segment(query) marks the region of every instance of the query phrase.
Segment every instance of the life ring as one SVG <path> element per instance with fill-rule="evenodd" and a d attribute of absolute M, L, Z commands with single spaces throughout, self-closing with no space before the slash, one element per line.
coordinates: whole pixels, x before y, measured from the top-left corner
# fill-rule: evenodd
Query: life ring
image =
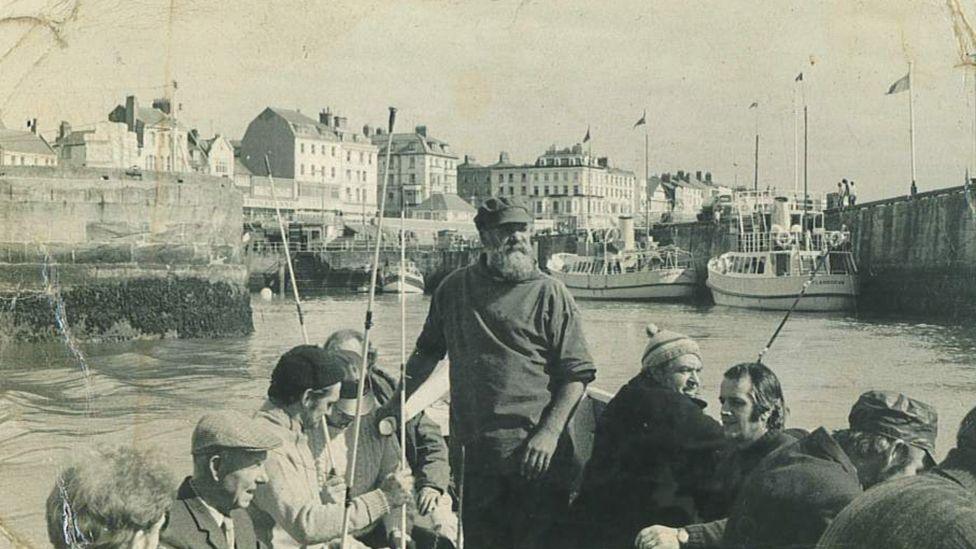
<path fill-rule="evenodd" d="M 845 236 L 839 231 L 835 231 L 827 234 L 827 243 L 831 248 L 835 248 L 841 245 L 845 240 Z"/>
<path fill-rule="evenodd" d="M 788 247 L 791 243 L 792 239 L 792 235 L 787 232 L 780 232 L 775 234 L 775 242 L 779 247 L 784 248 Z"/>

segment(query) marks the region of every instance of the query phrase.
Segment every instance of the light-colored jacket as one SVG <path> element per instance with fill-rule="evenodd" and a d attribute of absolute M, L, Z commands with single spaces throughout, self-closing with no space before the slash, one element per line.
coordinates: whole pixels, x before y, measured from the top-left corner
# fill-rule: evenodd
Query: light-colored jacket
<path fill-rule="evenodd" d="M 326 542 L 340 539 L 344 508 L 340 503 L 323 502 L 321 497 L 315 459 L 310 448 L 300 417 L 290 416 L 287 412 L 267 401 L 254 417 L 266 423 L 282 441 L 282 446 L 269 452 L 265 467 L 269 481 L 258 487 L 250 509 L 258 536 L 276 549 L 287 548 L 322 548 Z M 379 490 L 372 490 L 356 497 L 351 501 L 350 518 L 350 533 L 365 528 L 389 512 L 390 506 L 385 495 Z"/>

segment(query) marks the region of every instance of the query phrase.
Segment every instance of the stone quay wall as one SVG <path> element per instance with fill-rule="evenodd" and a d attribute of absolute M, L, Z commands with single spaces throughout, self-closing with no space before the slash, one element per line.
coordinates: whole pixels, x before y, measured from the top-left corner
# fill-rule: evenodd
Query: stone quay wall
<path fill-rule="evenodd" d="M 0 167 L 0 331 L 5 339 L 34 340 L 70 337 L 79 341 L 152 337 L 212 337 L 248 334 L 253 330 L 241 240 L 242 196 L 230 180 L 192 174 L 132 173 L 116 170 L 15 167 Z"/>

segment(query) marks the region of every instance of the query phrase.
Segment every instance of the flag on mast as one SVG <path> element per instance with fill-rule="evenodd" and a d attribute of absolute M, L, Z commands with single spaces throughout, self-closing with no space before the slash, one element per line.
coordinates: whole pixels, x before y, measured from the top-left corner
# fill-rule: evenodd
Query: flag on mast
<path fill-rule="evenodd" d="M 647 124 L 646 123 L 646 110 L 645 110 L 642 115 L 640 119 L 634 124 L 633 128 L 635 129 L 639 126 Z"/>
<path fill-rule="evenodd" d="M 894 94 L 909 90 L 910 88 L 910 72 L 903 77 L 898 80 L 891 85 L 886 94 Z"/>
<path fill-rule="evenodd" d="M 591 137 L 590 136 L 590 128 L 588 127 L 584 138 L 583 139 L 583 143 L 585 143 L 589 141 Z"/>
<path fill-rule="evenodd" d="M 759 107 L 758 106 L 758 102 L 753 102 L 748 108 L 750 109 Z"/>
<path fill-rule="evenodd" d="M 795 78 L 795 82 L 799 82 L 803 81 L 803 72 L 800 72 Z"/>

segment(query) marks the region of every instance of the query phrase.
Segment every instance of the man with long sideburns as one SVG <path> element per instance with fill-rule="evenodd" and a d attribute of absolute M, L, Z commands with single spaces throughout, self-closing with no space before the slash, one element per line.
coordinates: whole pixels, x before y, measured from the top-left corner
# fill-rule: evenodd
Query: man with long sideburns
<path fill-rule="evenodd" d="M 451 422 L 452 443 L 464 445 L 464 489 L 463 532 L 467 548 L 537 548 L 543 543 L 554 520 L 566 512 L 573 474 L 572 443 L 565 428 L 588 383 L 594 379 L 596 371 L 586 345 L 577 305 L 563 284 L 537 269 L 530 240 L 532 217 L 523 203 L 514 197 L 492 197 L 480 207 L 474 221 L 485 249 L 478 262 L 450 273 L 434 293 L 425 325 L 407 365 L 409 393 L 423 383 L 446 353 L 450 360 Z"/>

